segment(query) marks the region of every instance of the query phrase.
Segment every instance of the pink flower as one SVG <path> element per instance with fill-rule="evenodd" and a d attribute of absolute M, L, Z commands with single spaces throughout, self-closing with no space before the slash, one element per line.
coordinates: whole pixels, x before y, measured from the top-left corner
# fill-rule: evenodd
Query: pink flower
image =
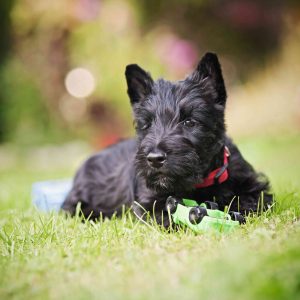
<path fill-rule="evenodd" d="M 170 71 L 179 74 L 184 74 L 189 71 L 193 68 L 197 60 L 198 56 L 196 48 L 192 42 L 187 40 L 181 39 L 173 35 L 169 34 L 164 36 L 160 38 L 157 44 L 156 49 L 157 53 L 160 58 L 167 66 Z"/>
<path fill-rule="evenodd" d="M 82 21 L 88 21 L 96 19 L 98 16 L 100 11 L 101 1 L 99 0 L 77 0 L 77 3 L 75 4 L 74 11 L 76 18 Z"/>

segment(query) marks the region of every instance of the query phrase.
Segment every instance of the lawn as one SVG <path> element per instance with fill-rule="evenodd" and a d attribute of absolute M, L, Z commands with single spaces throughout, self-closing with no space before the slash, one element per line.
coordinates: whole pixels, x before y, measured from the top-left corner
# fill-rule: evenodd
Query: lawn
<path fill-rule="evenodd" d="M 298 134 L 283 134 L 276 137 L 271 136 L 240 139 L 238 143 L 244 155 L 258 169 L 267 173 L 271 180 L 277 201 L 272 212 L 268 212 L 258 217 L 249 218 L 246 224 L 231 235 L 206 234 L 196 235 L 187 229 L 169 233 L 152 224 L 146 225 L 133 218 L 130 213 L 125 213 L 122 219 L 107 220 L 101 223 L 83 222 L 78 218 L 66 218 L 62 215 L 40 213 L 31 205 L 30 192 L 32 182 L 49 179 L 72 177 L 75 166 L 84 155 L 85 150 L 79 155 L 76 151 L 62 163 L 58 162 L 57 149 L 49 148 L 44 156 L 38 154 L 31 149 L 16 150 L 14 146 L 4 146 L 0 150 L 0 299 L 180 299 L 300 299 L 300 158 L 300 139 Z M 39 157 L 45 157 L 49 165 L 39 163 Z M 68 148 L 62 147 L 63 151 L 69 152 Z M 72 159 L 77 162 L 68 164 Z"/>

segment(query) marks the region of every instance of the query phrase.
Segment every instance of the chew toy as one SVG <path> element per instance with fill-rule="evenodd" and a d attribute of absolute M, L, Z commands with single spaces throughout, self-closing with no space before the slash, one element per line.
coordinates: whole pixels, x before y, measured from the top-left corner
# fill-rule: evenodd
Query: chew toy
<path fill-rule="evenodd" d="M 199 204 L 195 200 L 187 199 L 181 199 L 170 196 L 166 202 L 166 210 L 170 213 L 173 223 L 180 225 L 184 225 L 190 228 L 196 232 L 214 231 L 221 232 L 230 232 L 238 228 L 241 224 L 245 223 L 245 219 L 242 214 L 238 212 L 230 211 L 228 213 L 218 210 L 218 206 L 217 203 L 209 201 Z"/>

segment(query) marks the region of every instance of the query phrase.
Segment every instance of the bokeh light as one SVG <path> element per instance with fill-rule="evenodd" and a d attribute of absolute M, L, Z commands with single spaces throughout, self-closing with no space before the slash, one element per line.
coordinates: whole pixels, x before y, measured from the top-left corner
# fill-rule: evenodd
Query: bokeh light
<path fill-rule="evenodd" d="M 95 89 L 96 84 L 95 83 L 95 79 L 92 73 L 88 70 L 84 68 L 75 68 L 70 71 L 67 75 L 65 79 L 65 86 L 69 94 L 77 98 L 85 98 L 91 95 Z"/>

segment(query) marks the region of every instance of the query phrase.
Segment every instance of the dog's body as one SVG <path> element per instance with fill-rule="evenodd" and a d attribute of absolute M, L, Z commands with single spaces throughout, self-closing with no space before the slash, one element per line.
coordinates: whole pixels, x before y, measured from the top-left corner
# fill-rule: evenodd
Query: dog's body
<path fill-rule="evenodd" d="M 183 81 L 172 83 L 161 79 L 154 82 L 149 74 L 136 65 L 127 65 L 126 74 L 128 90 L 136 121 L 137 139 L 129 139 L 112 146 L 87 160 L 77 173 L 72 189 L 63 205 L 63 209 L 74 214 L 77 204 L 81 201 L 81 210 L 85 216 L 99 217 L 100 212 L 104 216 L 110 217 L 115 213 L 120 213 L 123 207 L 132 207 L 140 215 L 143 211 L 142 207 L 151 213 L 155 213 L 156 220 L 168 227 L 168 218 L 164 207 L 168 196 L 191 198 L 200 202 L 206 200 L 217 201 L 221 210 L 228 204 L 234 210 L 238 210 L 244 213 L 257 210 L 260 196 L 269 189 L 268 181 L 262 176 L 256 173 L 250 164 L 245 161 L 237 148 L 225 134 L 224 114 L 226 95 L 221 69 L 216 55 L 208 53 L 203 57 L 195 71 Z M 217 181 L 204 187 L 200 186 L 210 173 L 219 168 L 229 173 L 224 181 Z M 230 156 L 227 171 L 224 159 L 224 150 L 229 149 Z M 266 195 L 264 199 L 264 207 L 272 202 L 272 197 Z M 135 200 L 140 205 L 133 205 Z"/>

